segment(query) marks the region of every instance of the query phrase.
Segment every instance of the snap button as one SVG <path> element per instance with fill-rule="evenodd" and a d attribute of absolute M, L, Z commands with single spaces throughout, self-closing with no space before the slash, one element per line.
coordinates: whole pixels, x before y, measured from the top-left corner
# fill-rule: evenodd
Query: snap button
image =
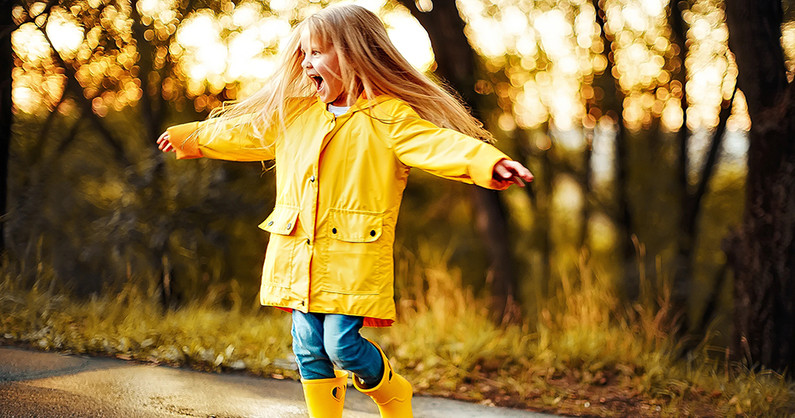
<path fill-rule="evenodd" d="M 269 221 L 267 224 L 267 226 L 272 226 L 274 223 L 274 221 Z"/>
<path fill-rule="evenodd" d="M 306 239 L 306 243 L 308 246 L 311 242 L 310 241 L 310 239 Z"/>
<path fill-rule="evenodd" d="M 373 237 L 376 235 L 376 231 L 375 230 L 371 230 L 370 232 L 370 236 L 374 236 Z"/>
<path fill-rule="evenodd" d="M 315 177 L 316 176 L 312 175 L 309 180 L 311 181 L 309 182 L 313 182 L 315 181 Z"/>
<path fill-rule="evenodd" d="M 337 229 L 336 228 L 332 228 L 332 233 L 335 234 L 337 233 Z"/>
<path fill-rule="evenodd" d="M 292 225 L 291 223 L 288 223 L 285 228 L 286 229 L 290 229 Z"/>

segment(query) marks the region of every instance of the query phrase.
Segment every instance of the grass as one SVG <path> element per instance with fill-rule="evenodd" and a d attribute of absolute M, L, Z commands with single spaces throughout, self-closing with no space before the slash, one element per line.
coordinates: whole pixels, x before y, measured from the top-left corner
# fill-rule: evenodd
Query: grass
<path fill-rule="evenodd" d="M 290 327 L 289 316 L 263 311 L 247 312 L 243 309 L 219 309 L 212 302 L 202 301 L 185 306 L 176 311 L 162 312 L 152 292 L 143 292 L 135 285 L 127 285 L 116 295 L 96 298 L 80 303 L 41 289 L 37 286 L 29 290 L 17 289 L 12 278 L 5 277 L 0 286 L 0 336 L 9 342 L 23 342 L 40 349 L 116 356 L 120 358 L 188 366 L 206 370 L 247 370 L 257 374 L 281 378 L 298 376 L 290 351 Z"/>
<path fill-rule="evenodd" d="M 755 372 L 725 360 L 723 350 L 703 344 L 698 354 L 681 360 L 676 346 L 664 332 L 666 299 L 624 307 L 608 285 L 581 263 L 578 277 L 563 277 L 553 297 L 543 302 L 524 323 L 498 326 L 488 319 L 487 303 L 461 284 L 460 273 L 448 267 L 444 256 L 428 251 L 398 263 L 399 322 L 391 328 L 364 330 L 384 347 L 396 368 L 407 376 L 419 393 L 438 395 L 490 404 L 527 408 L 570 415 L 611 416 L 785 416 L 795 415 L 795 392 L 792 382 L 772 371 Z M 212 297 L 163 314 L 154 291 L 128 283 L 119 293 L 77 302 L 52 290 L 49 280 L 40 279 L 32 289 L 17 287 L 15 278 L 7 274 L 0 282 L 0 336 L 8 343 L 25 343 L 41 349 L 117 356 L 121 358 L 188 366 L 204 370 L 244 370 L 260 375 L 281 378 L 298 378 L 290 352 L 289 316 L 273 309 L 247 309 L 238 303 L 231 309 L 221 309 Z"/>

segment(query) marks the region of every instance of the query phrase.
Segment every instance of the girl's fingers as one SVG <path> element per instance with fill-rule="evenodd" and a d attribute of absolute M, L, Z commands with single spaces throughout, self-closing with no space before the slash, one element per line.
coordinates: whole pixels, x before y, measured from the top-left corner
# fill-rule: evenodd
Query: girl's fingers
<path fill-rule="evenodd" d="M 533 182 L 534 178 L 533 174 L 527 168 L 523 166 L 521 166 L 521 170 L 518 174 L 521 178 L 528 182 Z"/>
<path fill-rule="evenodd" d="M 521 187 L 525 187 L 525 182 L 529 182 L 533 181 L 534 177 L 530 171 L 520 163 L 512 160 L 502 160 L 496 165 L 494 169 L 498 177 L 504 181 L 508 181 L 512 184 L 515 184 Z"/>
<path fill-rule="evenodd" d="M 511 178 L 512 177 L 512 173 L 508 170 L 505 164 L 505 160 L 504 160 L 499 162 L 499 163 L 495 165 L 494 170 L 499 178 L 502 179 L 507 180 Z"/>
<path fill-rule="evenodd" d="M 511 169 L 516 177 L 520 178 L 528 182 L 530 182 L 535 178 L 530 171 L 520 163 L 511 160 L 511 164 L 509 165 L 509 169 Z"/>
<path fill-rule="evenodd" d="M 520 187 L 525 187 L 525 182 L 529 182 L 533 181 L 534 177 L 530 171 L 520 163 L 512 160 L 505 159 L 498 162 L 493 168 L 494 174 L 494 178 L 504 185 L 509 185 L 514 184 Z"/>
<path fill-rule="evenodd" d="M 158 147 L 161 151 L 166 152 L 174 152 L 175 150 L 170 142 L 170 138 L 168 134 L 168 132 L 164 132 L 157 140 Z"/>

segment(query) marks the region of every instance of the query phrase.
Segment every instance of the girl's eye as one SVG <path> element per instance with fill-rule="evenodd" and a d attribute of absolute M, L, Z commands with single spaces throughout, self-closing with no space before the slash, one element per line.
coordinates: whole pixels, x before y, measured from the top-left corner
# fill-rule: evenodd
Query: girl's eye
<path fill-rule="evenodd" d="M 320 51 L 315 50 L 311 52 L 312 56 L 318 56 L 320 55 Z"/>

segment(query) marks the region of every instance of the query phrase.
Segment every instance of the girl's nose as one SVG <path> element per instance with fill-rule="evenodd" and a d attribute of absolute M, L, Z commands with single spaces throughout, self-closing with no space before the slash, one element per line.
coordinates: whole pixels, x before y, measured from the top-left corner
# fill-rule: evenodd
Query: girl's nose
<path fill-rule="evenodd" d="M 311 66 L 311 64 L 308 56 L 305 56 L 301 63 L 301 66 L 304 68 L 310 68 Z"/>

